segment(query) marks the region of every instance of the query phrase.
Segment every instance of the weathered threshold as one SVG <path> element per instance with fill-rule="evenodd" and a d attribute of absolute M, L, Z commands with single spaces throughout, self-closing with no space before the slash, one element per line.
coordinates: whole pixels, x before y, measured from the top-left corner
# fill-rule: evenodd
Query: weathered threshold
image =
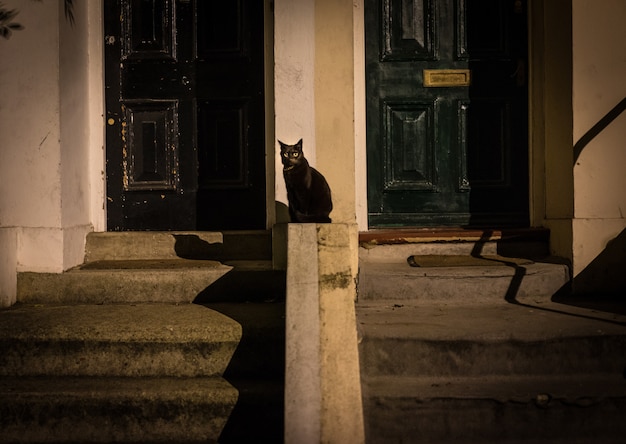
<path fill-rule="evenodd" d="M 402 244 L 428 242 L 452 242 L 457 241 L 461 242 L 492 241 L 549 241 L 550 230 L 542 227 L 530 228 L 518 228 L 502 229 L 446 227 L 434 227 L 432 228 L 404 228 L 374 229 L 359 233 L 359 243 L 376 245 L 393 244 Z"/>

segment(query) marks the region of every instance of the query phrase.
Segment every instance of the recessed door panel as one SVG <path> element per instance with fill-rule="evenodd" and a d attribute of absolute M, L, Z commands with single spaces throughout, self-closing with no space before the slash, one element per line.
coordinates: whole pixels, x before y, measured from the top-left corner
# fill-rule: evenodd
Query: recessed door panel
<path fill-rule="evenodd" d="M 365 0 L 368 191 L 369 223 L 371 227 L 397 226 L 468 225 L 528 225 L 527 90 L 525 81 L 526 39 L 525 2 L 509 0 Z"/>
<path fill-rule="evenodd" d="M 237 0 L 229 2 L 156 0 L 105 0 L 105 31 L 107 131 L 107 209 L 109 230 L 162 229 L 183 230 L 210 229 L 266 229 L 264 82 L 264 2 L 256 0 Z"/>

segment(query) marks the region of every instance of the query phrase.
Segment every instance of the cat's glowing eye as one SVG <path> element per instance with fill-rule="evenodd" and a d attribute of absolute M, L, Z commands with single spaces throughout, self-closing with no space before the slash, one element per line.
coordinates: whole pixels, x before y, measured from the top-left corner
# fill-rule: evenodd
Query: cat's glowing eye
<path fill-rule="evenodd" d="M 283 153 L 284 158 L 285 157 L 289 157 L 289 153 L 288 152 L 284 152 L 286 153 Z"/>
<path fill-rule="evenodd" d="M 299 153 L 298 152 L 294 152 L 293 155 L 293 157 L 298 157 L 299 155 Z"/>

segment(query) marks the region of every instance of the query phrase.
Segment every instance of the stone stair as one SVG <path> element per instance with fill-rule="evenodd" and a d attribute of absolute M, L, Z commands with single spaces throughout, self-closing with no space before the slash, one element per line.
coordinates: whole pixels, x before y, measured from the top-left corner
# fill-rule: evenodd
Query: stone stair
<path fill-rule="evenodd" d="M 272 269 L 270 232 L 181 233 L 165 232 L 136 233 L 92 233 L 87 238 L 85 264 L 62 274 L 21 273 L 18 277 L 18 304 L 0 312 L 0 442 L 249 442 L 259 439 L 274 442 L 282 441 L 284 369 L 284 273 Z"/>
<path fill-rule="evenodd" d="M 487 236 L 482 233 L 461 233 L 439 237 L 418 232 L 395 241 L 363 239 L 360 250 L 359 298 L 357 305 L 357 319 L 360 335 L 360 359 L 367 443 L 621 443 L 626 430 L 623 414 L 626 404 L 626 316 L 608 305 L 601 310 L 584 308 L 579 304 L 570 304 L 564 295 L 570 274 L 563 262 L 547 257 L 536 233 Z M 413 255 L 429 266 L 411 267 L 406 258 Z M 476 264 L 479 257 L 496 261 L 492 265 Z M 465 255 L 467 266 L 458 258 Z"/>

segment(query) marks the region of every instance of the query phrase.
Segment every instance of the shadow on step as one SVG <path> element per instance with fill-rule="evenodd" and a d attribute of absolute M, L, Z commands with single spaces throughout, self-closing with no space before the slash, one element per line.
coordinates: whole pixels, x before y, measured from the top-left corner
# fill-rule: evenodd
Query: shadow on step
<path fill-rule="evenodd" d="M 241 268 L 235 265 L 233 269 L 220 278 L 211 285 L 198 294 L 193 303 L 226 302 L 277 302 L 284 301 L 285 297 L 285 272 L 268 269 L 251 269 Z"/>
<path fill-rule="evenodd" d="M 610 242 L 606 249 L 581 273 L 574 280 L 574 285 L 588 289 L 584 294 L 577 296 L 572 295 L 572 282 L 567 283 L 550 296 L 551 301 L 560 304 L 589 309 L 593 311 L 602 311 L 617 314 L 626 314 L 626 307 L 624 295 L 625 280 L 622 266 L 626 247 L 626 229 L 620 235 Z M 568 316 L 595 320 L 618 325 L 624 325 L 623 322 L 604 319 L 594 315 L 570 313 L 566 310 L 557 310 L 536 305 L 523 303 L 518 300 L 518 293 L 526 274 L 526 268 L 515 259 L 502 258 L 498 259 L 490 259 L 482 255 L 484 246 L 493 233 L 486 229 L 482 236 L 475 244 L 471 253 L 472 257 L 494 262 L 512 268 L 514 272 L 504 298 L 507 303 L 544 311 L 562 314 Z M 541 258 L 532 258 L 538 262 L 543 262 L 570 265 L 566 260 L 550 256 Z M 600 287 L 605 279 L 613 283 L 610 291 L 592 290 Z M 585 287 L 579 282 L 586 279 Z"/>
<path fill-rule="evenodd" d="M 223 376 L 231 384 L 238 390 L 239 395 L 237 403 L 219 439 L 220 443 L 262 442 L 283 443 L 284 407 L 285 330 L 285 302 L 257 303 L 232 303 L 216 302 L 200 304 L 221 313 L 238 322 L 242 327 L 242 338 Z"/>
<path fill-rule="evenodd" d="M 242 328 L 242 338 L 223 376 L 239 393 L 238 401 L 219 439 L 220 443 L 262 442 L 283 443 L 284 407 L 285 331 L 285 273 L 261 267 L 239 266 L 235 263 L 235 268 L 198 294 L 194 302 L 216 311 L 238 322 Z"/>

